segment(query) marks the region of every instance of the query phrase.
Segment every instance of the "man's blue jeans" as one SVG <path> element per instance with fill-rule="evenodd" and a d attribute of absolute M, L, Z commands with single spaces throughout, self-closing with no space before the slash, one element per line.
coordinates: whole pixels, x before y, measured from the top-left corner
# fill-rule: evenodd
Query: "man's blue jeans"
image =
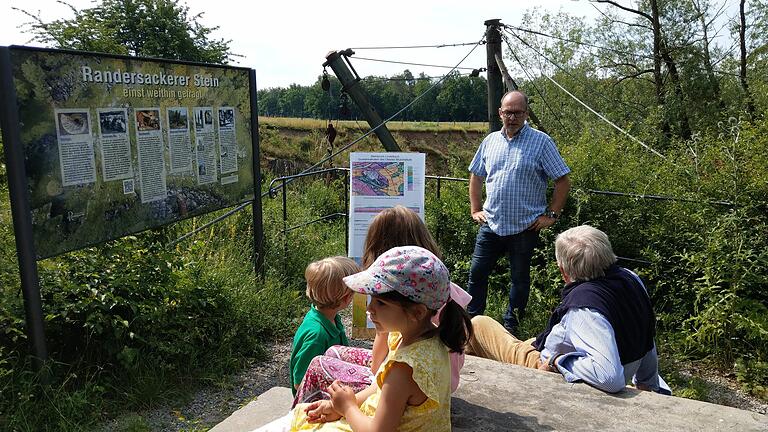
<path fill-rule="evenodd" d="M 507 310 L 504 316 L 504 326 L 509 330 L 515 330 L 519 323 L 518 319 L 522 319 L 528 301 L 530 286 L 530 267 L 533 251 L 538 241 L 538 231 L 528 230 L 516 234 L 505 236 L 499 236 L 490 229 L 486 223 L 480 227 L 477 237 L 472 259 L 467 290 L 473 297 L 467 308 L 468 313 L 472 316 L 483 314 L 486 306 L 488 279 L 498 260 L 502 255 L 506 255 L 508 261 L 510 274 L 509 303 Z"/>

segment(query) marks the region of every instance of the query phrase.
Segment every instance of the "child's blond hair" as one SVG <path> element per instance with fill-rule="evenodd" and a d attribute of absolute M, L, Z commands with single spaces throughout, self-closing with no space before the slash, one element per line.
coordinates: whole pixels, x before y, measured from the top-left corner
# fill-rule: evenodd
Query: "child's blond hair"
<path fill-rule="evenodd" d="M 341 256 L 334 256 L 310 263 L 305 270 L 305 278 L 307 283 L 306 294 L 316 307 L 321 308 L 334 308 L 339 307 L 345 297 L 352 293 L 343 282 L 343 277 L 360 272 L 360 268 L 352 259 Z"/>

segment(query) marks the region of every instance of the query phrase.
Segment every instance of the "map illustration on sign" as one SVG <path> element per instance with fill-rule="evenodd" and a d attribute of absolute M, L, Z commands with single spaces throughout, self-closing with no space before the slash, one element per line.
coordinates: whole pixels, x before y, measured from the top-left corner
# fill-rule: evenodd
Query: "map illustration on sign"
<path fill-rule="evenodd" d="M 351 178 L 352 190 L 352 195 L 358 196 L 383 197 L 401 197 L 404 195 L 405 183 L 404 179 L 405 169 L 405 164 L 401 161 L 390 162 L 361 162 L 353 163 L 351 167 L 352 174 Z"/>
<path fill-rule="evenodd" d="M 349 240 L 348 256 L 361 259 L 367 230 L 371 220 L 382 210 L 399 205 L 412 209 L 424 219 L 424 210 L 425 155 L 421 153 L 407 153 L 389 152 L 381 153 L 351 152 L 350 163 Z"/>

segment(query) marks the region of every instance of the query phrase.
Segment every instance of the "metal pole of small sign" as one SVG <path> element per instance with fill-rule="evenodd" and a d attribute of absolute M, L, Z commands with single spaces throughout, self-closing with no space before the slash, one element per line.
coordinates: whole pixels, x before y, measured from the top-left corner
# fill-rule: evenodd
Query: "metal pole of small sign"
<path fill-rule="evenodd" d="M 255 70 L 251 69 L 249 73 L 250 90 L 251 112 L 250 118 L 251 124 L 252 154 L 254 194 L 252 209 L 254 246 L 254 262 L 256 274 L 264 275 L 264 243 L 261 186 L 260 161 L 260 154 L 259 129 L 258 120 L 256 74 Z"/>

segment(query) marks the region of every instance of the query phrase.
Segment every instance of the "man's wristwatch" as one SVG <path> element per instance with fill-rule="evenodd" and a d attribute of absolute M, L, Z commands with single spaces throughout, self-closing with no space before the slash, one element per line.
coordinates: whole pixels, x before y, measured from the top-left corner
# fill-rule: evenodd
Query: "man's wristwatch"
<path fill-rule="evenodd" d="M 543 214 L 548 217 L 554 219 L 558 219 L 560 215 L 560 214 L 548 208 L 547 208 Z"/>
<path fill-rule="evenodd" d="M 553 354 L 548 360 L 548 367 L 552 370 L 556 372 L 560 372 L 559 368 L 557 366 L 557 359 L 562 355 L 560 354 Z"/>

